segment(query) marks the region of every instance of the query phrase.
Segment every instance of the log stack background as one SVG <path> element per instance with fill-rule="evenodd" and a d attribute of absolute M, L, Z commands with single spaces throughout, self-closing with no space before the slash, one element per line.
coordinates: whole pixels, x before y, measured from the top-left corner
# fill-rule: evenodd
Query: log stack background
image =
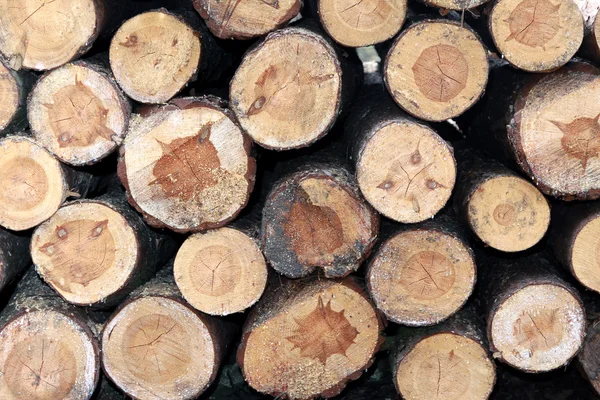
<path fill-rule="evenodd" d="M 0 0 L 0 399 L 238 399 L 335 397 L 342 399 L 600 399 L 600 68 L 599 0 Z"/>

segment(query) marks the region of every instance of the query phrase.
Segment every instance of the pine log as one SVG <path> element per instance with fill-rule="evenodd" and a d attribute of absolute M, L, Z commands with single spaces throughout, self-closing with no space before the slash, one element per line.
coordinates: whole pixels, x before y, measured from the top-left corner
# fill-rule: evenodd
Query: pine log
<path fill-rule="evenodd" d="M 600 395 L 600 302 L 597 297 L 597 293 L 582 293 L 585 302 L 588 321 L 588 327 L 585 340 L 581 351 L 577 357 L 577 366 L 583 377 L 589 381 L 594 391 Z"/>
<path fill-rule="evenodd" d="M 0 398 L 8 400 L 39 399 L 87 400 L 91 398 L 99 378 L 100 370 L 100 351 L 97 337 L 98 327 L 81 310 L 67 304 L 39 279 L 33 268 L 30 268 L 18 287 L 9 304 L 0 317 L 0 363 L 3 367 L 0 376 Z"/>
<path fill-rule="evenodd" d="M 489 27 L 494 43 L 505 59 L 515 67 L 531 72 L 546 72 L 554 70 L 564 65 L 575 55 L 582 43 L 584 35 L 584 21 L 580 10 L 573 0 L 497 0 L 492 9 L 489 16 Z"/>
<path fill-rule="evenodd" d="M 458 116 L 474 105 L 483 94 L 487 83 L 489 66 L 486 51 L 479 38 L 470 28 L 459 22 L 448 20 L 425 20 L 411 25 L 398 36 L 387 55 L 384 70 L 384 77 L 388 90 L 398 104 L 407 112 L 419 118 L 430 121 L 441 121 Z"/>
<path fill-rule="evenodd" d="M 38 143 L 45 147 L 63 162 L 77 166 L 97 163 L 115 150 L 121 143 L 127 130 L 131 109 L 130 104 L 115 81 L 109 69 L 97 58 L 92 60 L 74 62 L 52 71 L 43 76 L 36 84 L 30 96 L 28 106 L 28 117 L 33 135 Z"/>
<path fill-rule="evenodd" d="M 0 293 L 31 264 L 31 258 L 29 252 L 30 237 L 27 235 L 15 233 L 0 227 Z"/>
<path fill-rule="evenodd" d="M 245 55 L 230 84 L 230 95 L 231 107 L 244 130 L 262 147 L 275 150 L 287 150 L 308 146 L 326 135 L 343 109 L 347 106 L 360 77 L 355 65 L 347 53 L 343 53 L 309 21 L 302 25 L 279 30 L 270 34 Z"/>
<path fill-rule="evenodd" d="M 222 316 L 243 311 L 255 304 L 263 294 L 267 283 L 268 271 L 266 262 L 257 242 L 241 230 L 226 227 L 204 233 L 198 233 L 189 237 L 180 248 L 175 259 L 174 268 L 175 281 L 184 298 L 195 308 L 207 314 Z"/>
<path fill-rule="evenodd" d="M 434 399 L 455 400 L 486 400 L 490 396 L 496 380 L 495 365 L 488 351 L 483 322 L 472 306 L 463 310 L 442 324 L 427 328 L 403 328 L 392 340 L 397 339 L 397 349 L 392 357 L 395 385 L 402 398 L 409 400 L 429 400 Z"/>
<path fill-rule="evenodd" d="M 302 4 L 302 0 L 256 0 L 252 1 L 230 0 L 225 1 L 217 0 L 193 0 L 194 7 L 205 21 L 212 34 L 222 39 L 236 39 L 240 40 L 249 39 L 264 35 L 286 24 L 299 13 Z"/>
<path fill-rule="evenodd" d="M 10 67 L 15 70 L 26 69 L 31 69 L 40 71 L 53 69 L 77 58 L 87 52 L 100 32 L 105 18 L 105 6 L 103 0 L 65 0 L 55 1 L 21 0 L 19 1 L 4 1 L 0 3 L 0 51 L 7 60 Z"/>
<path fill-rule="evenodd" d="M 318 397 L 332 397 L 340 393 L 348 381 L 358 379 L 364 370 L 372 364 L 374 355 L 384 340 L 379 334 L 383 328 L 381 320 L 364 292 L 351 277 L 340 281 L 313 279 L 298 281 L 276 280 L 249 316 L 244 328 L 241 345 L 238 350 L 238 363 L 242 368 L 245 379 L 256 390 L 279 398 L 298 399 L 310 399 Z"/>
<path fill-rule="evenodd" d="M 306 277 L 316 269 L 321 269 L 326 277 L 342 277 L 356 271 L 369 254 L 377 238 L 379 226 L 379 216 L 362 198 L 352 175 L 342 165 L 324 164 L 306 164 L 298 170 L 284 177 L 275 184 L 267 197 L 263 210 L 261 230 L 262 247 L 267 261 L 277 272 L 290 278 Z"/>
<path fill-rule="evenodd" d="M 29 72 L 23 71 L 14 71 L 10 69 L 0 60 L 0 137 L 4 136 L 8 134 L 21 131 L 27 128 L 28 120 L 27 122 L 26 107 L 27 97 L 36 79 L 35 75 Z"/>
<path fill-rule="evenodd" d="M 447 202 L 452 192 L 456 177 L 456 165 L 451 147 L 430 127 L 408 116 L 396 105 L 387 92 L 378 86 L 370 91 L 362 98 L 358 98 L 345 124 L 345 130 L 352 144 L 351 154 L 355 167 L 355 173 L 359 188 L 366 199 L 375 209 L 387 217 L 399 222 L 408 223 L 421 222 L 434 216 Z"/>
<path fill-rule="evenodd" d="M 86 172 L 75 170 L 62 164 L 46 150 L 28 137 L 20 135 L 11 135 L 0 140 L 0 226 L 17 231 L 26 230 L 38 225 L 53 215 L 68 197 L 84 197 L 98 187 L 100 179 Z"/>
<path fill-rule="evenodd" d="M 550 222 L 550 207 L 543 195 L 532 184 L 501 164 L 473 150 L 465 149 L 456 153 L 459 171 L 454 200 L 456 212 L 479 239 L 488 246 L 504 252 L 515 252 L 529 249 L 540 241 L 548 229 Z"/>
<path fill-rule="evenodd" d="M 407 11 L 407 0 L 358 0 L 354 1 L 334 0 L 307 0 L 311 3 L 317 3 L 312 6 L 317 12 L 324 29 L 340 45 L 348 47 L 362 47 L 377 44 L 390 39 L 398 33 L 404 22 Z"/>
<path fill-rule="evenodd" d="M 476 267 L 474 255 L 464 233 L 451 217 L 443 216 L 435 220 L 418 225 L 398 229 L 395 224 L 392 229 L 394 232 L 379 248 L 370 261 L 366 276 L 369 292 L 376 305 L 391 322 L 410 326 L 427 326 L 436 324 L 446 319 L 458 311 L 466 302 L 472 293 L 476 282 Z"/>
<path fill-rule="evenodd" d="M 579 282 L 589 289 L 600 292 L 600 205 L 596 202 L 588 202 L 586 203 L 558 203 L 553 206 L 552 211 L 551 244 L 549 245 L 552 249 L 556 258 L 562 266 L 568 269 Z"/>
<path fill-rule="evenodd" d="M 597 63 L 600 61 L 600 18 L 598 18 L 598 13 L 600 10 L 600 1 L 596 0 L 574 0 L 580 8 L 583 14 L 585 26 L 585 32 L 581 49 L 581 54 L 585 57 Z"/>
<path fill-rule="evenodd" d="M 62 298 L 71 303 L 82 306 L 87 305 L 102 308 L 112 307 L 125 298 L 131 291 L 151 278 L 156 272 L 174 254 L 175 246 L 172 240 L 149 229 L 138 214 L 130 208 L 125 199 L 112 193 L 93 200 L 80 200 L 68 203 L 58 210 L 49 220 L 42 224 L 34 231 L 31 246 L 31 254 L 38 273 Z"/>
<path fill-rule="evenodd" d="M 490 341 L 490 347 L 494 357 L 522 371 L 536 373 L 549 371 L 566 365 L 578 352 L 582 345 L 586 328 L 586 317 L 582 302 L 577 291 L 562 276 L 560 269 L 547 255 L 537 253 L 520 258 L 479 257 L 479 297 L 484 305 L 484 312 L 487 322 L 487 334 Z"/>
<path fill-rule="evenodd" d="M 600 151 L 600 103 L 588 101 L 600 95 L 600 70 L 586 63 L 574 62 L 552 73 L 544 75 L 531 75 L 519 73 L 506 65 L 494 68 L 488 89 L 489 94 L 481 105 L 482 109 L 469 130 L 469 139 L 492 154 L 516 165 L 529 177 L 543 193 L 565 200 L 590 200 L 600 197 L 600 161 L 597 157 Z"/>
<path fill-rule="evenodd" d="M 121 152 L 119 164 L 119 176 L 128 193 L 130 203 L 143 214 L 147 223 L 158 228 L 168 228 L 177 232 L 194 232 L 222 226 L 234 219 L 247 202 L 254 185 L 256 166 L 250 139 L 243 133 L 231 112 L 225 108 L 226 103 L 220 99 L 212 96 L 176 99 L 145 116 L 134 115 Z"/>
<path fill-rule="evenodd" d="M 425 5 L 439 8 L 443 10 L 453 10 L 462 11 L 478 7 L 486 3 L 491 0 L 421 0 Z"/>
<path fill-rule="evenodd" d="M 105 325 L 102 335 L 102 362 L 105 373 L 115 384 L 129 396 L 139 399 L 172 399 L 184 400 L 197 398 L 214 380 L 228 344 L 232 332 L 227 325 L 218 320 L 200 313 L 195 310 L 185 302 L 173 280 L 173 271 L 171 267 L 166 267 L 151 281 L 131 294 L 130 298 L 122 304 Z"/>

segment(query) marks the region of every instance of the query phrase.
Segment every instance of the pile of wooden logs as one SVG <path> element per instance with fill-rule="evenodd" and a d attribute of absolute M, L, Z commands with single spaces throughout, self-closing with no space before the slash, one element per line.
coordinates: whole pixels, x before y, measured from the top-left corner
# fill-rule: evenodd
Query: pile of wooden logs
<path fill-rule="evenodd" d="M 589 383 L 586 397 L 600 392 L 600 73 L 600 0 L 295 0 L 0 0 L 0 399 L 196 399 L 314 398 L 381 399 L 399 395 L 407 400 L 517 398 L 493 393 L 505 367 L 527 374 L 546 373 L 575 363 Z"/>

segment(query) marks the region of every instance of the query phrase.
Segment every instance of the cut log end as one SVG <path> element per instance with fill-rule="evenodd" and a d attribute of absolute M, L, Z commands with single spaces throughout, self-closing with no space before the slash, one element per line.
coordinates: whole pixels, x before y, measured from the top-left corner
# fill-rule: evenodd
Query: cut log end
<path fill-rule="evenodd" d="M 488 398 L 492 391 L 495 381 L 495 368 L 486 351 L 479 343 L 467 337 L 443 332 L 424 338 L 415 345 L 399 363 L 395 379 L 396 387 L 404 399 L 411 400 L 445 399 L 450 400 L 483 400 Z"/>
<path fill-rule="evenodd" d="M 551 370 L 566 364 L 579 350 L 583 341 L 585 330 L 585 313 L 579 300 L 568 290 L 560 286 L 548 284 L 533 284 L 520 289 L 499 305 L 488 324 L 491 346 L 496 356 L 514 367 L 531 372 L 542 372 Z"/>
<path fill-rule="evenodd" d="M 458 116 L 472 106 L 484 92 L 488 76 L 488 61 L 486 52 L 478 37 L 471 30 L 456 23 L 448 21 L 435 21 L 429 20 L 412 25 L 399 36 L 388 55 L 385 67 L 385 79 L 389 92 L 403 109 L 414 116 L 431 121 L 441 121 Z"/>
<path fill-rule="evenodd" d="M 261 322 L 244 335 L 238 354 L 238 359 L 248 383 L 260 392 L 292 399 L 303 399 L 335 396 L 342 390 L 348 380 L 357 379 L 361 372 L 372 363 L 372 358 L 381 343 L 380 335 L 381 325 L 376 312 L 363 293 L 353 283 L 329 282 L 318 288 L 313 287 L 305 291 L 306 297 L 283 310 L 264 316 Z"/>
<path fill-rule="evenodd" d="M 574 275 L 582 284 L 591 289 L 600 292 L 600 281 L 599 277 L 600 267 L 600 217 L 596 216 L 584 224 L 580 231 L 576 234 L 570 256 L 570 266 Z"/>
<path fill-rule="evenodd" d="M 232 80 L 230 94 L 232 108 L 245 131 L 260 145 L 269 149 L 284 150 L 307 146 L 325 135 L 333 124 L 340 109 L 342 71 L 335 50 L 321 36 L 302 28 L 288 28 L 269 35 L 263 43 L 246 55 Z"/>
<path fill-rule="evenodd" d="M 198 231 L 221 226 L 234 218 L 246 204 L 253 188 L 256 170 L 255 160 L 251 154 L 251 141 L 241 130 L 228 111 L 204 99 L 179 99 L 173 107 L 167 106 L 145 118 L 137 116 L 133 119 L 124 145 L 120 177 L 128 191 L 132 202 L 144 215 L 148 223 L 157 227 L 166 227 L 179 232 Z"/>
<path fill-rule="evenodd" d="M 166 102 L 178 93 L 196 73 L 199 66 L 201 54 L 201 41 L 199 35 L 189 26 L 176 16 L 164 11 L 153 11 L 140 14 L 125 22 L 113 37 L 110 48 L 110 64 L 116 79 L 123 90 L 133 99 L 143 103 L 159 103 Z"/>
<path fill-rule="evenodd" d="M 319 15 L 324 27 L 334 40 L 344 46 L 353 47 L 361 47 L 380 43 L 391 38 L 398 33 L 405 19 L 407 7 L 407 0 L 367 0 L 350 2 L 343 0 L 319 0 Z"/>
<path fill-rule="evenodd" d="M 223 228 L 203 234 L 197 234 L 190 237 L 185 241 L 178 253 L 174 265 L 174 274 L 177 285 L 185 298 L 192 306 L 201 311 L 213 315 L 225 315 L 243 311 L 256 303 L 263 293 L 267 282 L 268 271 L 264 257 L 254 240 L 242 232 L 232 228 Z"/>
<path fill-rule="evenodd" d="M 423 0 L 427 5 L 439 8 L 443 10 L 454 10 L 461 11 L 477 7 L 488 2 L 490 0 Z"/>
<path fill-rule="evenodd" d="M 124 217 L 110 207 L 101 203 L 83 202 L 68 205 L 62 208 L 49 220 L 36 229 L 32 238 L 31 252 L 33 261 L 40 276 L 65 299 L 73 304 L 84 305 L 97 303 L 121 289 L 130 278 L 137 260 L 140 256 L 135 232 Z"/>
<path fill-rule="evenodd" d="M 126 102 L 119 89 L 107 76 L 84 64 L 68 64 L 44 76 L 37 84 L 30 97 L 28 108 L 28 118 L 37 141 L 66 163 L 74 165 L 84 165 L 97 162 L 116 149 L 121 142 L 126 132 L 129 117 Z"/>
<path fill-rule="evenodd" d="M 318 268 L 322 268 L 326 277 L 343 277 L 356 270 L 369 253 L 375 241 L 379 225 L 379 220 L 375 212 L 344 182 L 323 171 L 298 172 L 286 179 L 273 189 L 268 199 L 263 212 L 262 240 L 266 257 L 274 269 L 287 277 L 296 278 L 306 276 Z"/>
<path fill-rule="evenodd" d="M 547 231 L 550 221 L 550 209 L 548 203 L 544 197 L 532 184 L 516 176 L 498 176 L 485 181 L 475 189 L 468 201 L 467 218 L 470 226 L 477 236 L 486 244 L 496 249 L 507 252 L 515 252 L 525 250 L 533 246 L 540 241 Z"/>
<path fill-rule="evenodd" d="M 445 205 L 451 194 L 456 180 L 456 164 L 451 150 L 447 143 L 429 128 L 415 122 L 407 120 L 399 123 L 391 123 L 381 127 L 366 144 L 357 161 L 356 175 L 361 192 L 373 207 L 387 217 L 400 222 L 407 223 L 420 222 L 432 217 Z"/>
<path fill-rule="evenodd" d="M 41 2 L 37 0 L 24 0 L 17 3 L 18 7 L 12 2 L 7 1 L 0 4 L 0 50 L 7 60 L 11 68 L 18 70 L 22 68 L 38 70 L 49 70 L 65 64 L 79 55 L 89 47 L 99 32 L 103 11 L 95 0 L 62 0 Z"/>
<path fill-rule="evenodd" d="M 367 281 L 371 295 L 377 306 L 391 321 L 410 326 L 424 326 L 436 324 L 454 314 L 466 301 L 473 291 L 476 273 L 474 258 L 470 249 L 460 240 L 451 235 L 434 230 L 410 230 L 395 235 L 386 242 L 374 257 L 367 275 Z"/>
<path fill-rule="evenodd" d="M 302 4 L 301 0 L 265 0 L 250 2 L 210 0 L 193 0 L 194 6 L 199 13 L 206 21 L 208 27 L 215 36 L 224 39 L 248 39 L 264 35 L 289 21 L 299 13 Z"/>
<path fill-rule="evenodd" d="M 20 105 L 20 92 L 17 81 L 7 68 L 0 61 L 0 132 L 9 125 L 18 109 Z"/>
<path fill-rule="evenodd" d="M 50 217 L 56 212 L 66 197 L 67 187 L 63 171 L 58 161 L 46 150 L 27 138 L 15 136 L 10 136 L 0 141 L 0 225 L 10 229 L 20 231 L 34 227 Z"/>
<path fill-rule="evenodd" d="M 98 381 L 100 360 L 99 351 L 89 330 L 73 319 L 57 311 L 34 311 L 20 315 L 5 326 L 0 333 L 0 363 L 3 367 L 3 372 L 0 378 L 0 397 L 7 400 L 30 399 L 52 400 L 56 399 L 75 400 L 90 398 Z"/>
<path fill-rule="evenodd" d="M 194 399 L 204 391 L 214 377 L 214 370 L 217 357 L 215 344 L 211 333 L 202 319 L 188 306 L 169 298 L 151 296 L 137 299 L 128 303 L 114 315 L 104 328 L 102 339 L 103 359 L 104 370 L 112 381 L 122 390 L 130 396 L 137 398 L 165 398 Z"/>
<path fill-rule="evenodd" d="M 584 22 L 581 11 L 573 0 L 501 0 L 496 2 L 491 12 L 489 20 L 490 30 L 495 43 L 498 48 L 508 62 L 521 69 L 532 72 L 547 72 L 566 64 L 575 54 L 583 41 L 584 31 Z"/>

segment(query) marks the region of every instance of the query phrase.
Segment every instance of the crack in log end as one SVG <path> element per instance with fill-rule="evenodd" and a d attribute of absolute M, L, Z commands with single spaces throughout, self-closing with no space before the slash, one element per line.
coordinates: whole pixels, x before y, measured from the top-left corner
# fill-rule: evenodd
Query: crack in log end
<path fill-rule="evenodd" d="M 564 150 L 568 155 L 577 159 L 580 161 L 585 174 L 587 167 L 588 161 L 592 158 L 598 157 L 600 153 L 600 113 L 594 118 L 583 117 L 574 119 L 571 123 L 567 123 L 556 121 L 549 121 L 554 125 L 562 132 L 563 136 L 561 140 L 561 144 Z"/>
<path fill-rule="evenodd" d="M 389 18 L 390 15 L 394 10 L 389 0 L 360 0 L 352 1 L 350 5 L 348 0 L 335 0 L 334 8 L 340 20 L 353 29 L 361 31 L 370 31 L 385 23 Z"/>
<path fill-rule="evenodd" d="M 439 44 L 424 49 L 412 68 L 415 82 L 420 92 L 428 99 L 437 102 L 449 102 L 461 93 L 466 86 L 469 73 L 469 66 L 467 61 L 462 52 L 454 46 L 443 44 Z"/>
<path fill-rule="evenodd" d="M 464 359 L 453 350 L 449 352 L 439 352 L 430 356 L 419 365 L 416 372 L 419 381 L 423 383 L 420 388 L 423 399 L 448 400 L 462 399 L 469 389 L 471 377 L 470 370 Z"/>
<path fill-rule="evenodd" d="M 337 312 L 332 309 L 331 304 L 331 298 L 325 305 L 321 296 L 319 296 L 317 304 L 315 308 L 311 313 L 300 319 L 295 319 L 297 327 L 294 333 L 286 338 L 293 345 L 293 349 L 299 348 L 301 357 L 306 357 L 319 360 L 324 366 L 328 358 L 335 354 L 339 354 L 343 356 L 347 356 L 347 351 L 354 343 L 355 338 L 358 336 L 359 332 L 344 315 L 344 310 Z"/>
<path fill-rule="evenodd" d="M 50 189 L 50 184 L 45 170 L 37 161 L 30 157 L 17 156 L 6 161 L 0 168 L 0 208 L 3 208 L 10 212 L 22 212 L 32 210 L 40 205 L 44 201 L 47 194 Z"/>
<path fill-rule="evenodd" d="M 454 286 L 456 276 L 451 261 L 444 255 L 438 252 L 432 251 L 422 251 L 411 256 L 403 267 L 400 274 L 398 283 L 405 287 L 406 292 L 415 298 L 420 299 L 431 300 L 439 298 L 447 294 Z"/>
<path fill-rule="evenodd" d="M 199 249 L 194 257 L 193 265 L 195 265 L 195 271 L 189 275 L 195 289 L 200 293 L 208 296 L 221 297 L 228 293 L 233 292 L 237 284 L 242 278 L 243 269 L 240 258 L 231 248 L 220 245 L 213 245 Z"/>
<path fill-rule="evenodd" d="M 517 345 L 526 348 L 529 352 L 529 357 L 533 356 L 536 351 L 547 351 L 560 344 L 563 339 L 564 331 L 564 327 L 557 319 L 558 309 L 541 308 L 535 312 L 523 311 L 519 317 L 515 322 L 513 328 L 513 332 Z"/>
<path fill-rule="evenodd" d="M 513 225 L 518 215 L 518 211 L 514 206 L 510 204 L 504 203 L 505 204 L 500 204 L 496 206 L 493 212 L 493 216 L 494 220 L 498 224 L 502 226 L 507 226 L 509 227 Z"/>
<path fill-rule="evenodd" d="M 509 18 L 503 22 L 509 23 L 510 34 L 505 40 L 506 42 L 514 40 L 526 46 L 533 48 L 539 47 L 543 49 L 557 34 L 561 28 L 559 15 L 560 3 L 555 5 L 550 0 L 523 0 L 512 12 Z"/>

